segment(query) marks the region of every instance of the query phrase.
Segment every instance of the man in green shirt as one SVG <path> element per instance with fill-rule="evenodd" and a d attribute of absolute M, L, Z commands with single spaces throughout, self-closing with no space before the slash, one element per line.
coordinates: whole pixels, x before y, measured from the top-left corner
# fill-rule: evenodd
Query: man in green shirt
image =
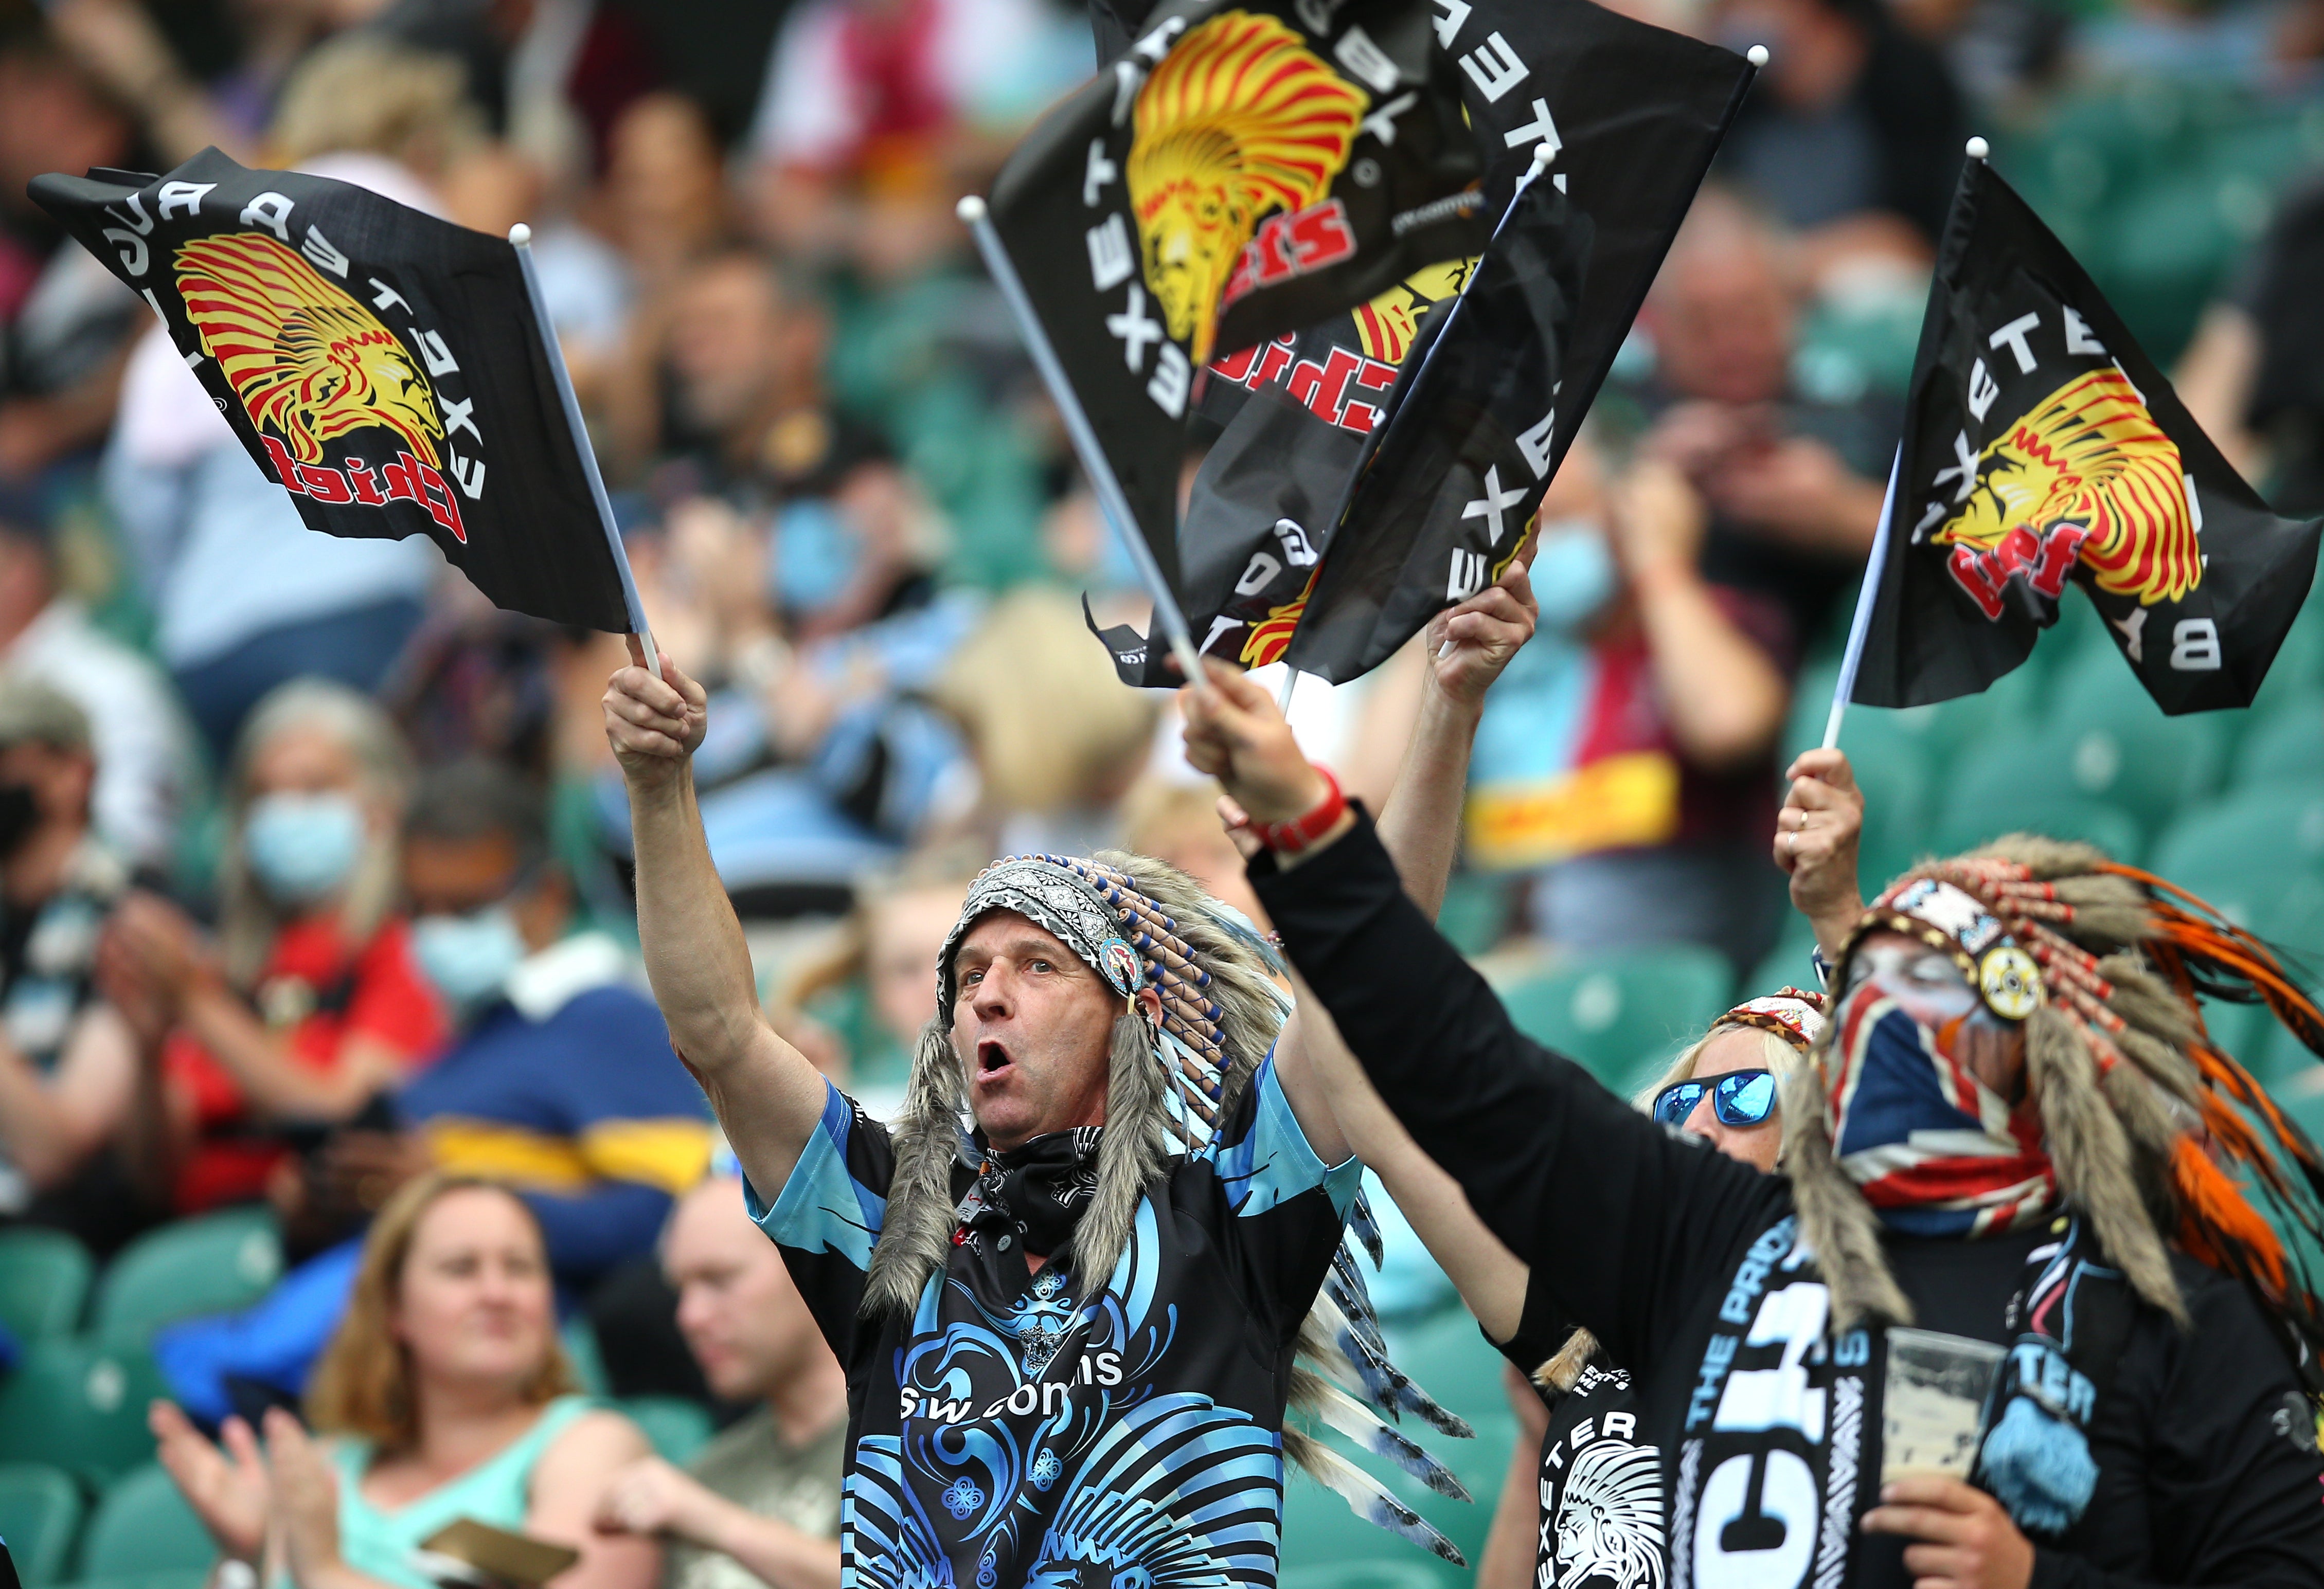
<path fill-rule="evenodd" d="M 669 1542 L 664 1589 L 835 1589 L 840 1581 L 839 1529 L 847 1404 L 844 1375 L 785 1269 L 781 1256 L 745 1214 L 739 1179 L 717 1175 L 689 1193 L 675 1208 L 661 1245 L 664 1270 L 679 1296 L 677 1320 L 713 1392 L 728 1401 L 756 1402 L 745 1416 L 714 1438 L 683 1471 L 655 1456 L 640 1459 L 610 1483 L 597 1518 L 600 1529 L 662 1535 Z"/>

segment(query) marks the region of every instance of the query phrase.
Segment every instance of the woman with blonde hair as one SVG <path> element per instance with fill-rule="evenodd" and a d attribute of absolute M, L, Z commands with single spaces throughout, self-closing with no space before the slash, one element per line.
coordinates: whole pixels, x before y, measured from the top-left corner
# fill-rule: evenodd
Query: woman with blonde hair
<path fill-rule="evenodd" d="M 648 1589 L 659 1574 L 659 1549 L 649 1540 L 596 1535 L 589 1522 L 607 1480 L 650 1448 L 632 1423 L 573 1392 L 572 1374 L 558 1341 L 553 1292 L 540 1229 L 527 1206 L 509 1190 L 482 1180 L 430 1174 L 406 1185 L 382 1209 L 367 1239 L 349 1309 L 310 1380 L 305 1407 L 316 1440 L 284 1410 L 266 1415 L 263 1443 L 239 1418 L 226 1420 L 223 1453 L 169 1402 L 154 1402 L 150 1416 L 162 1462 L 218 1544 L 223 1560 L 256 1566 L 272 1556 L 299 1589 L 437 1589 L 417 1554 L 441 1528 L 464 1518 L 576 1548 L 580 1559 L 554 1580 L 558 1589 Z"/>
<path fill-rule="evenodd" d="M 144 1102 L 148 1166 L 180 1214 L 260 1195 L 284 1147 L 253 1125 L 342 1122 L 434 1052 L 446 1033 L 438 1000 L 412 958 L 405 923 L 392 912 L 400 882 L 398 833 L 411 771 L 398 731 L 371 700 L 342 684 L 306 678 L 280 686 L 260 703 L 242 732 L 227 776 L 229 833 L 221 864 L 221 920 L 215 941 L 172 905 L 152 895 L 133 894 L 115 914 L 99 953 L 99 981 L 156 1060 Z"/>

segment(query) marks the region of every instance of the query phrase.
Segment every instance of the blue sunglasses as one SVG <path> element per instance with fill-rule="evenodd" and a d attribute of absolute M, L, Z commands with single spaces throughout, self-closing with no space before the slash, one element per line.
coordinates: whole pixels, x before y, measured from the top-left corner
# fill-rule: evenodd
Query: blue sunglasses
<path fill-rule="evenodd" d="M 1777 1086 L 1774 1076 L 1766 1070 L 1743 1070 L 1724 1074 L 1708 1081 L 1686 1080 L 1665 1088 L 1655 1097 L 1650 1113 L 1657 1122 L 1678 1126 L 1691 1116 L 1707 1091 L 1711 1097 L 1714 1116 L 1722 1125 L 1736 1128 L 1759 1125 L 1769 1117 L 1777 1101 Z"/>

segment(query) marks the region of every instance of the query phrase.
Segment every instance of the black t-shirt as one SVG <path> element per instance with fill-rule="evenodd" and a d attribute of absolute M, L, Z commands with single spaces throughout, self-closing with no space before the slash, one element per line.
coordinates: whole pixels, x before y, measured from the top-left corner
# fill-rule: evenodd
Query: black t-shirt
<path fill-rule="evenodd" d="M 1637 1437 L 1637 1395 L 1628 1371 L 1611 1363 L 1601 1350 L 1593 1353 L 1570 1390 L 1542 1392 L 1550 1414 L 1537 1457 L 1537 1493 L 1540 1513 L 1536 1548 L 1536 1589 L 1655 1589 L 1660 1583 L 1665 1501 L 1659 1449 Z M 1546 1290 L 1529 1288 L 1520 1329 L 1499 1348 L 1528 1378 L 1564 1345 L 1572 1328 L 1553 1316 L 1545 1318 Z"/>
<path fill-rule="evenodd" d="M 834 1088 L 817 1129 L 771 1208 L 749 1191 L 749 1210 L 772 1239 L 848 1376 L 850 1417 L 841 1546 L 850 1582 L 906 1588 L 1224 1584 L 1264 1587 L 1275 1582 L 1281 1509 L 1281 1431 L 1297 1333 L 1328 1268 L 1361 1173 L 1356 1162 L 1323 1166 L 1302 1134 L 1267 1061 L 1209 1146 L 1176 1164 L 1165 1183 L 1142 1201 L 1130 1245 L 1104 1287 L 1089 1291 L 1055 1263 L 1028 1273 L 1022 1247 L 958 1228 L 946 1268 L 929 1281 L 912 1316 L 862 1319 L 858 1311 L 896 1161 L 890 1133 Z M 969 1193 L 974 1175 L 964 1164 L 954 1171 L 954 1199 Z"/>
<path fill-rule="evenodd" d="M 1634 1377 L 1634 1443 L 1654 1447 L 1662 1489 L 1659 1548 L 1667 1589 L 1886 1589 L 1898 1581 L 1857 1529 L 1877 1488 L 1883 1342 L 1877 1332 L 1829 1330 L 1830 1295 L 1798 1241 L 1789 1182 L 1731 1161 L 1637 1114 L 1577 1067 L 1522 1037 L 1486 985 L 1410 904 L 1368 822 L 1288 874 L 1262 855 L 1251 875 L 1294 961 L 1415 1140 L 1456 1179 L 1487 1226 L 1533 1271 L 1527 1312 L 1581 1322 Z M 2324 1589 L 2324 1465 L 2295 1410 L 2299 1391 L 2288 1356 L 2242 1287 L 2182 1259 L 2176 1268 L 2196 1328 L 2189 1335 L 2141 1307 L 2091 1429 L 2098 1488 L 2080 1521 L 2063 1538 L 2037 1538 L 2036 1589 L 2125 1589 L 2132 1584 L 2228 1584 Z M 1890 1264 L 1925 1325 L 1993 1340 L 2024 1268 L 2027 1243 L 2006 1237 L 1987 1243 L 1892 1243 Z"/>

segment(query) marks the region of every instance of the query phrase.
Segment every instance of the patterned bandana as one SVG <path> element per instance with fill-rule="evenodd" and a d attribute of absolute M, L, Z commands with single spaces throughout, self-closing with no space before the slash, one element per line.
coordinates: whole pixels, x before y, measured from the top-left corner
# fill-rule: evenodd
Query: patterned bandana
<path fill-rule="evenodd" d="M 1826 1000 L 1823 995 L 1787 986 L 1774 994 L 1748 1000 L 1722 1015 L 1711 1029 L 1735 1025 L 1748 1025 L 1774 1033 L 1803 1054 L 1812 1046 L 1826 1025 Z"/>
<path fill-rule="evenodd" d="M 1115 915 L 1091 883 L 1047 857 L 1008 857 L 987 868 L 972 883 L 956 923 L 942 946 L 937 967 L 937 1018 L 950 1022 L 956 989 L 953 961 L 961 941 L 974 923 L 995 909 L 1022 914 L 1055 936 L 1125 998 L 1136 993 L 1143 982 L 1143 969 L 1137 953 L 1119 932 Z"/>
<path fill-rule="evenodd" d="M 955 1245 L 982 1240 L 1019 1244 L 1037 1256 L 1048 1257 L 1065 1247 L 1098 1185 L 1097 1158 L 1103 1128 L 1083 1126 L 1036 1136 L 1014 1150 L 986 1154 L 973 1187 L 956 1209 Z"/>
<path fill-rule="evenodd" d="M 1831 1052 L 1827 1116 L 1839 1163 L 1886 1225 L 1902 1233 L 1928 1237 L 1977 1236 L 2022 1227 L 2046 1214 L 2059 1201 L 2056 1172 L 2043 1147 L 2040 1117 L 2030 1101 L 2014 1110 L 1949 1053 L 1944 1034 L 1931 1033 L 1878 988 L 1866 983 L 1841 1002 L 1840 1038 Z"/>

